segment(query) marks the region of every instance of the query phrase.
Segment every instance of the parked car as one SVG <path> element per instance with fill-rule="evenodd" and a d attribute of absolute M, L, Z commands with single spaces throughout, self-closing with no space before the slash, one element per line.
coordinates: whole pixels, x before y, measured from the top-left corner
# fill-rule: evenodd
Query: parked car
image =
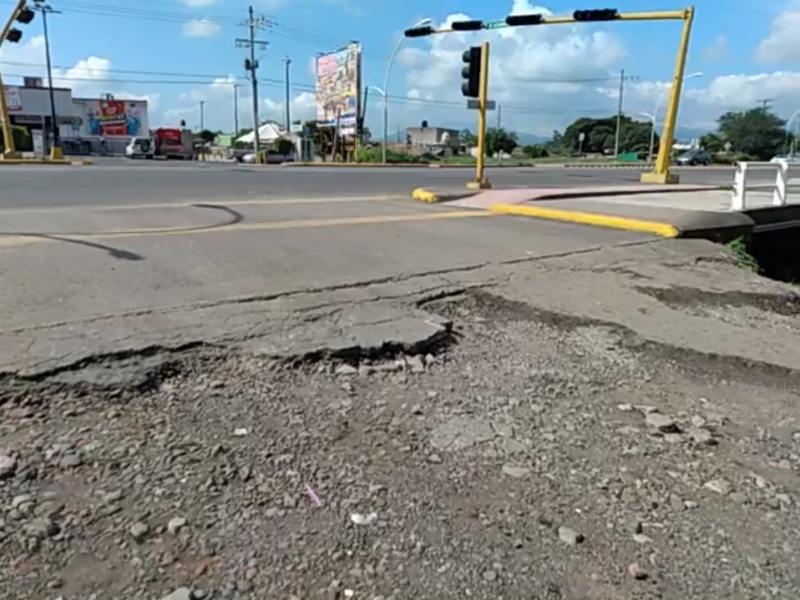
<path fill-rule="evenodd" d="M 713 162 L 711 155 L 704 150 L 689 150 L 679 155 L 675 160 L 676 164 L 683 166 L 690 166 L 711 165 Z"/>
<path fill-rule="evenodd" d="M 800 156 L 796 155 L 779 155 L 774 157 L 769 161 L 772 163 L 777 163 L 781 161 L 785 161 L 791 164 L 796 164 L 800 163 Z"/>
<path fill-rule="evenodd" d="M 294 155 L 283 155 L 272 149 L 270 149 L 265 152 L 261 151 L 265 158 L 264 163 L 267 164 L 281 164 L 285 162 L 294 162 Z M 241 162 L 251 164 L 255 163 L 255 153 L 248 153 L 243 156 Z"/>
<path fill-rule="evenodd" d="M 153 140 L 148 137 L 133 137 L 125 149 L 125 154 L 127 158 L 133 159 L 137 158 L 152 159 L 155 153 L 155 145 Z"/>

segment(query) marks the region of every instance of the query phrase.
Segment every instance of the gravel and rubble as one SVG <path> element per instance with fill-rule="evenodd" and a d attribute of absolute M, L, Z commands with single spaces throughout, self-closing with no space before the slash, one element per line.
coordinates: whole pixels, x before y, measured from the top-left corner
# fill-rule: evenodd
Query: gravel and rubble
<path fill-rule="evenodd" d="M 528 304 L 499 288 L 466 291 L 417 306 L 451 325 L 448 337 L 411 355 L 387 347 L 381 352 L 284 360 L 253 352 L 251 346 L 199 347 L 144 359 L 132 370 L 130 359 L 108 359 L 101 371 L 118 377 L 81 376 L 81 369 L 28 379 L 10 377 L 0 382 L 0 593 L 3 599 L 82 600 L 302 599 L 633 599 L 800 598 L 800 432 L 798 372 L 786 368 L 654 342 L 617 323 L 563 313 Z M 779 319 L 797 325 L 797 314 L 783 309 Z"/>

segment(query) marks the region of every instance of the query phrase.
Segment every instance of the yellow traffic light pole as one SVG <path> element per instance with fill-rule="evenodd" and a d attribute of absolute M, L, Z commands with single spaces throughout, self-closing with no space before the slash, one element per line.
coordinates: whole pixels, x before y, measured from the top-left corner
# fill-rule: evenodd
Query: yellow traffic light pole
<path fill-rule="evenodd" d="M 491 187 L 490 182 L 484 178 L 485 159 L 486 117 L 488 94 L 489 43 L 484 41 L 481 45 L 481 57 L 480 66 L 478 120 L 476 165 L 475 180 L 466 184 L 469 189 L 487 189 Z"/>
<path fill-rule="evenodd" d="M 618 14 L 612 19 L 603 20 L 599 22 L 679 20 L 684 22 L 678 50 L 673 81 L 666 113 L 665 123 L 659 147 L 659 153 L 652 172 L 641 173 L 641 181 L 647 183 L 679 183 L 678 175 L 668 172 L 682 85 L 694 12 L 693 6 L 677 11 L 664 11 Z M 542 16 L 535 22 L 526 26 L 569 24 L 583 21 L 576 20 L 573 16 Z M 414 36 L 454 33 L 464 33 L 464 30 L 455 30 L 451 27 L 444 29 L 422 28 L 417 31 L 426 30 Z M 503 21 L 482 24 L 480 30 L 490 30 L 510 27 Z M 485 115 L 481 109 L 483 121 L 485 124 Z M 409 30 L 408 35 L 415 30 Z M 484 71 L 480 73 L 483 78 Z M 484 102 L 481 106 L 486 107 Z"/>
<path fill-rule="evenodd" d="M 3 130 L 4 146 L 5 150 L 2 157 L 13 158 L 17 156 L 12 133 L 4 86 L 0 74 L 0 124 Z M 13 24 L 19 13 L 25 5 L 25 0 L 18 0 L 2 30 L 0 32 L 0 47 L 5 40 Z"/>

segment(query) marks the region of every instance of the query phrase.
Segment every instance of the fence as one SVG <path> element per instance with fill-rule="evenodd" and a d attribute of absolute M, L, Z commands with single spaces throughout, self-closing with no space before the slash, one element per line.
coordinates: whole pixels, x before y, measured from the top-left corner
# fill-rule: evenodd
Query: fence
<path fill-rule="evenodd" d="M 791 189 L 795 187 L 789 177 L 791 170 L 799 171 L 800 163 L 791 163 L 785 159 L 774 163 L 766 162 L 738 162 L 736 168 L 731 207 L 732 211 L 744 211 L 747 207 L 746 199 L 749 191 L 766 191 L 772 193 L 772 206 L 785 206 L 789 203 L 788 194 Z M 773 183 L 758 183 L 748 182 L 748 176 L 755 170 L 775 170 L 775 179 Z"/>

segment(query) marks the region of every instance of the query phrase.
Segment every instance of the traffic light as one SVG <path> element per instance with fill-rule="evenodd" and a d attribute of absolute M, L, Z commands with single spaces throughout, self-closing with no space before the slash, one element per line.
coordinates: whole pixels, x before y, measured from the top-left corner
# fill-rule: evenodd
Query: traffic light
<path fill-rule="evenodd" d="M 462 95 L 468 98 L 478 98 L 480 91 L 480 80 L 482 56 L 482 50 L 480 46 L 470 48 L 463 53 L 462 60 L 465 64 L 462 70 L 462 77 L 465 81 L 462 84 Z"/>
<path fill-rule="evenodd" d="M 422 37 L 432 35 L 434 30 L 433 27 L 428 25 L 428 26 L 417 27 L 408 29 L 404 31 L 404 36 L 408 38 Z"/>
<path fill-rule="evenodd" d="M 245 59 L 244 62 L 244 68 L 248 73 L 252 71 L 253 69 L 253 64 L 250 59 Z"/>
<path fill-rule="evenodd" d="M 26 25 L 31 23 L 35 17 L 35 13 L 30 9 L 24 6 L 19 12 L 16 19 L 19 23 Z"/>
<path fill-rule="evenodd" d="M 18 11 L 15 17 L 16 21 L 24 25 L 28 25 L 34 20 L 35 12 L 27 7 L 24 7 Z M 12 28 L 8 30 L 5 40 L 9 42 L 14 43 L 19 43 L 23 36 L 22 31 L 16 28 Z"/>
<path fill-rule="evenodd" d="M 483 29 L 484 25 L 482 20 L 468 20 L 466 21 L 456 21 L 451 23 L 451 29 L 454 31 L 477 31 Z"/>
<path fill-rule="evenodd" d="M 573 17 L 576 22 L 607 21 L 619 19 L 619 14 L 617 9 L 594 9 L 592 10 L 578 10 L 573 13 Z"/>
<path fill-rule="evenodd" d="M 540 25 L 543 21 L 543 16 L 537 13 L 537 14 L 510 15 L 506 17 L 505 21 L 508 26 L 517 26 Z"/>

